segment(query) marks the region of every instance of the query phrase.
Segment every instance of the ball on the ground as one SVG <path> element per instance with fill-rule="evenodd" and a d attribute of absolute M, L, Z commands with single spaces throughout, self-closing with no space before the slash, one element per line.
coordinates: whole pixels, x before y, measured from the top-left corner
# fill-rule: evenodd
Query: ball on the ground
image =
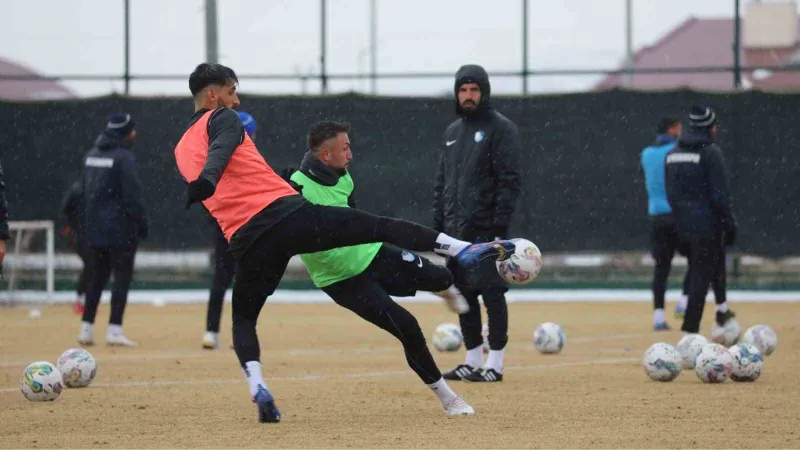
<path fill-rule="evenodd" d="M 501 277 L 508 283 L 514 285 L 521 285 L 529 283 L 536 279 L 543 265 L 542 256 L 540 251 L 537 246 L 530 241 L 518 238 L 509 240 L 515 244 L 515 250 L 504 257 L 499 258 L 496 264 L 497 270 Z"/>
<path fill-rule="evenodd" d="M 54 365 L 46 361 L 38 361 L 30 364 L 25 369 L 20 380 L 20 387 L 23 394 L 29 401 L 50 401 L 54 400 L 59 396 L 63 389 L 63 382 L 61 373 Z"/>
<path fill-rule="evenodd" d="M 711 330 L 711 341 L 722 345 L 726 347 L 729 347 L 737 343 L 741 334 L 741 328 L 738 322 L 734 319 L 729 319 L 723 326 L 719 326 L 715 321 L 713 324 Z"/>
<path fill-rule="evenodd" d="M 71 388 L 85 387 L 89 385 L 96 376 L 97 364 L 92 355 L 84 349 L 80 348 L 72 348 L 62 353 L 57 362 L 57 368 L 62 374 L 64 385 Z"/>
<path fill-rule="evenodd" d="M 646 373 L 652 380 L 666 382 L 671 381 L 678 377 L 681 371 L 681 355 L 675 347 L 666 343 L 655 343 L 645 352 L 643 362 Z"/>
<path fill-rule="evenodd" d="M 760 351 L 763 356 L 768 356 L 772 354 L 778 345 L 778 341 L 777 334 L 767 325 L 760 324 L 749 328 L 744 334 L 742 339 L 744 343 L 748 343 L 754 345 Z"/>
<path fill-rule="evenodd" d="M 705 383 L 719 383 L 723 382 L 729 378 L 731 374 L 733 366 L 733 357 L 725 346 L 715 343 L 709 343 L 701 349 L 695 362 L 695 371 L 698 377 Z"/>
<path fill-rule="evenodd" d="M 705 345 L 708 344 L 708 340 L 703 336 L 699 334 L 687 334 L 678 342 L 677 349 L 681 356 L 681 360 L 682 368 L 686 370 L 694 369 L 695 365 L 695 361 L 697 356 Z"/>
<path fill-rule="evenodd" d="M 440 351 L 449 351 L 447 352 L 457 351 L 461 346 L 463 342 L 463 338 L 460 328 L 456 325 L 452 323 L 442 323 L 436 327 L 432 338 L 432 342 L 435 348 Z"/>
<path fill-rule="evenodd" d="M 547 354 L 553 354 L 561 351 L 565 344 L 566 336 L 561 326 L 552 322 L 545 322 L 538 326 L 533 335 L 533 340 L 535 347 L 539 352 Z"/>
<path fill-rule="evenodd" d="M 759 378 L 762 371 L 764 362 L 761 353 L 757 347 L 751 344 L 745 343 L 740 343 L 730 348 L 729 351 L 733 358 L 733 363 L 731 375 L 731 380 L 739 382 L 752 382 Z"/>

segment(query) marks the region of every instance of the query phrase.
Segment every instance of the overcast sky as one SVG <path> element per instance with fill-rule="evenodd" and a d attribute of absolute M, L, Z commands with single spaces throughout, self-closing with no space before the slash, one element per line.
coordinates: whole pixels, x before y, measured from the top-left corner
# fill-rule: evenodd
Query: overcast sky
<path fill-rule="evenodd" d="M 378 72 L 453 72 L 463 63 L 480 63 L 490 72 L 521 70 L 521 0 L 377 0 Z M 1 0 L 5 19 L 0 31 L 0 57 L 16 61 L 46 75 L 77 74 L 121 74 L 123 70 L 123 0 Z M 318 73 L 320 48 L 320 0 L 218 0 L 220 62 L 234 68 L 238 74 Z M 617 67 L 625 55 L 625 0 L 529 0 L 529 69 Z M 205 57 L 203 0 L 131 0 L 131 73 L 136 74 L 163 74 L 187 76 Z M 369 0 L 328 0 L 328 73 L 369 73 Z M 634 48 L 650 44 L 690 17 L 733 17 L 733 0 L 634 0 Z M 449 91 L 452 81 L 443 79 L 379 80 L 379 94 L 430 95 Z M 241 80 L 240 87 L 243 92 L 265 94 L 319 92 L 319 82 Z M 531 92 L 571 91 L 588 88 L 598 81 L 598 76 L 552 76 L 530 78 Z M 186 79 L 170 81 L 141 81 L 132 83 L 133 95 L 188 95 Z M 65 84 L 80 95 L 100 95 L 123 90 L 121 81 L 72 81 Z M 369 90 L 369 80 L 331 81 L 330 91 Z M 493 91 L 500 93 L 520 93 L 520 79 L 492 79 Z"/>

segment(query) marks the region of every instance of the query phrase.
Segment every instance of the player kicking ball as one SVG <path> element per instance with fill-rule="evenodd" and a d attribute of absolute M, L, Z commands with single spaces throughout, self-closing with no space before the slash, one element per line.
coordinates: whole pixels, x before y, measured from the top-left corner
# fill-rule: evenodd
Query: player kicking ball
<path fill-rule="evenodd" d="M 447 268 L 433 264 L 427 259 L 389 244 L 370 243 L 300 255 L 314 283 L 333 299 L 337 304 L 352 311 L 364 319 L 395 336 L 402 343 L 409 366 L 438 397 L 448 415 L 474 414 L 474 410 L 449 388 L 427 347 L 424 335 L 415 317 L 391 298 L 391 296 L 412 296 L 419 290 L 435 292 L 444 297 L 455 313 L 466 313 L 469 307 L 466 301 L 453 286 L 453 276 Z M 354 183 L 348 169 L 352 157 L 347 124 L 332 122 L 320 122 L 311 126 L 307 140 L 309 150 L 302 160 L 299 171 L 284 173 L 309 202 L 319 205 L 355 208 Z"/>
<path fill-rule="evenodd" d="M 189 85 L 196 108 L 188 127 L 175 149 L 177 167 L 187 183 L 187 206 L 200 201 L 218 223 L 229 242 L 231 254 L 238 260 L 233 291 L 232 314 L 234 348 L 250 388 L 250 395 L 257 405 L 260 422 L 280 422 L 281 415 L 263 377 L 256 326 L 259 314 L 268 296 L 273 293 L 293 255 L 319 252 L 336 248 L 376 242 L 386 242 L 414 251 L 431 251 L 451 257 L 468 278 L 497 277 L 495 260 L 515 250 L 514 242 L 504 241 L 473 245 L 412 222 L 373 215 L 356 209 L 318 205 L 309 202 L 272 170 L 245 132 L 239 116 L 233 109 L 240 104 L 237 94 L 238 80 L 234 71 L 224 65 L 203 63 L 189 76 Z M 465 406 L 460 414 L 472 414 L 472 408 Z"/>

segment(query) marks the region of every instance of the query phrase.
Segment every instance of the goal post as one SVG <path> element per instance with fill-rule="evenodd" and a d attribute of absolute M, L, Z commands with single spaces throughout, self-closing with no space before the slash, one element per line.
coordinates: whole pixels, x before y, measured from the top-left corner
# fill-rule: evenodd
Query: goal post
<path fill-rule="evenodd" d="M 18 299 L 16 287 L 22 274 L 26 271 L 39 271 L 44 269 L 46 301 L 51 304 L 54 300 L 55 276 L 55 226 L 53 220 L 38 220 L 34 221 L 9 221 L 10 239 L 7 243 L 6 256 L 4 263 L 8 286 L 6 297 L 6 303 L 12 303 Z M 38 237 L 44 233 L 44 246 Z"/>

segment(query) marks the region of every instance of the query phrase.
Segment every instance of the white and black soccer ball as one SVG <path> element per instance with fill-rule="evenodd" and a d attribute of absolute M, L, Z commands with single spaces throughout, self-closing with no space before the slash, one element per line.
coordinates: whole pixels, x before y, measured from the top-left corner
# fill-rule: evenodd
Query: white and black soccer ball
<path fill-rule="evenodd" d="M 681 356 L 681 360 L 682 368 L 686 370 L 694 369 L 697 356 L 705 345 L 709 343 L 705 337 L 699 334 L 687 334 L 678 342 L 677 349 Z"/>
<path fill-rule="evenodd" d="M 461 346 L 463 342 L 463 338 L 460 327 L 452 323 L 442 323 L 436 327 L 432 339 L 432 343 L 437 350 L 451 352 L 457 351 Z"/>
<path fill-rule="evenodd" d="M 697 376 L 705 383 L 720 383 L 725 381 L 730 377 L 733 367 L 733 357 L 725 346 L 715 343 L 710 343 L 702 348 L 695 361 L 695 371 Z"/>
<path fill-rule="evenodd" d="M 566 335 L 560 325 L 552 322 L 545 322 L 538 326 L 533 335 L 533 340 L 535 347 L 539 352 L 547 354 L 554 354 L 560 352 L 564 347 L 566 339 Z"/>
<path fill-rule="evenodd" d="M 53 401 L 60 395 L 63 389 L 63 382 L 61 373 L 54 365 L 46 361 L 38 361 L 30 364 L 25 369 L 20 380 L 20 387 L 23 394 L 29 401 Z"/>
<path fill-rule="evenodd" d="M 744 343 L 748 343 L 754 345 L 761 352 L 762 356 L 768 356 L 772 354 L 778 345 L 778 338 L 776 333 L 767 325 L 760 324 L 749 328 L 744 334 L 742 339 Z"/>
<path fill-rule="evenodd" d="M 738 322 L 734 319 L 728 319 L 726 323 L 722 326 L 719 326 L 715 321 L 712 326 L 711 331 L 711 341 L 722 345 L 726 347 L 729 347 L 737 343 L 741 334 L 741 328 Z"/>
<path fill-rule="evenodd" d="M 657 343 L 650 346 L 644 355 L 643 363 L 645 371 L 650 379 L 657 381 L 667 382 L 673 380 L 679 376 L 681 371 L 681 355 L 675 347 L 666 343 Z"/>
<path fill-rule="evenodd" d="M 745 343 L 740 343 L 730 348 L 729 351 L 733 359 L 732 371 L 730 376 L 733 381 L 742 382 L 750 382 L 754 381 L 760 377 L 764 363 L 761 353 L 757 347 L 751 344 Z"/>
<path fill-rule="evenodd" d="M 508 283 L 514 285 L 522 285 L 530 283 L 536 279 L 543 265 L 542 255 L 538 247 L 529 240 L 516 238 L 511 240 L 515 245 L 515 251 L 508 256 L 499 258 L 496 264 L 497 270 L 501 277 Z"/>
<path fill-rule="evenodd" d="M 96 361 L 90 353 L 84 349 L 80 348 L 72 348 L 62 353 L 57 362 L 57 366 L 63 377 L 64 385 L 71 388 L 86 387 L 92 382 L 96 375 L 97 367 Z"/>

